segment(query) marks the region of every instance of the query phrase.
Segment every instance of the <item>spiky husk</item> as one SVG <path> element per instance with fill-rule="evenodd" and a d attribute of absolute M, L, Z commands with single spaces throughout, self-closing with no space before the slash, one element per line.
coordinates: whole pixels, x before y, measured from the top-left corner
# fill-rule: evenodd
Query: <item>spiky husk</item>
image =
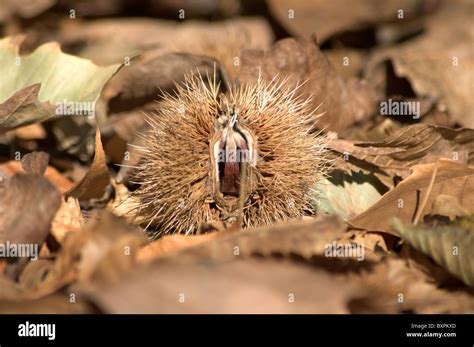
<path fill-rule="evenodd" d="M 210 181 L 210 157 L 209 144 L 215 130 L 214 126 L 219 113 L 219 87 L 215 80 L 189 76 L 183 85 L 178 85 L 176 96 L 166 95 L 157 114 L 149 117 L 150 129 L 143 137 L 144 145 L 138 149 L 142 152 L 142 160 L 133 176 L 133 181 L 140 186 L 133 194 L 141 203 L 137 214 L 148 223 L 147 228 L 156 236 L 163 233 L 178 232 L 187 234 L 197 232 L 204 223 L 219 219 L 219 212 L 208 202 L 212 192 Z M 258 160 L 254 169 L 255 187 L 252 191 L 252 199 L 247 202 L 242 214 L 243 227 L 259 226 L 299 217 L 314 212 L 310 202 L 315 193 L 313 189 L 327 171 L 328 162 L 325 152 L 325 137 L 310 131 L 314 128 L 315 117 L 314 110 L 309 110 L 309 100 L 297 97 L 297 88 L 287 86 L 286 81 L 273 81 L 266 83 L 260 79 L 256 84 L 231 88 L 227 95 L 229 102 L 238 107 L 240 119 L 251 129 L 258 139 Z"/>

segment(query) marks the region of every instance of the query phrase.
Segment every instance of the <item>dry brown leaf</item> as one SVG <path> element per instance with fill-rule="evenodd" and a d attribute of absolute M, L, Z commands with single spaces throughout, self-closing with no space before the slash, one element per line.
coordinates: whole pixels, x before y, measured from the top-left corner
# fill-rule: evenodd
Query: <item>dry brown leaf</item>
<path fill-rule="evenodd" d="M 86 282 L 93 281 L 101 281 L 105 282 L 117 280 L 134 265 L 137 250 L 146 240 L 145 234 L 140 231 L 135 227 L 128 225 L 120 218 L 104 212 L 94 218 L 80 231 L 76 233 L 71 233 L 71 239 L 66 239 L 68 246 L 64 246 L 64 251 L 58 259 L 58 265 L 74 263 L 74 254 L 80 253 L 80 260 L 77 264 L 78 276 L 78 281 Z"/>
<path fill-rule="evenodd" d="M 412 174 L 397 186 L 388 192 L 376 203 L 363 213 L 348 221 L 354 227 L 371 231 L 382 231 L 398 236 L 397 232 L 390 224 L 390 218 L 396 217 L 405 223 L 412 223 L 418 214 L 421 221 L 424 216 L 433 213 L 433 203 L 438 195 L 447 195 L 455 197 L 461 207 L 473 215 L 474 211 L 474 169 L 468 166 L 445 160 L 441 160 L 434 164 L 423 164 L 414 166 Z M 430 188 L 430 182 L 435 172 L 434 184 Z M 423 204 L 424 199 L 428 200 Z"/>
<path fill-rule="evenodd" d="M 105 127 L 110 127 L 114 133 L 107 141 L 104 145 L 105 152 L 114 164 L 121 164 L 118 175 L 115 177 L 115 181 L 119 183 L 128 178 L 128 174 L 138 163 L 142 155 L 137 151 L 135 146 L 142 146 L 142 138 L 136 135 L 146 133 L 149 129 L 149 125 L 146 121 L 146 116 L 154 113 L 161 103 L 153 102 L 128 111 L 121 112 L 111 115 L 108 119 Z"/>
<path fill-rule="evenodd" d="M 465 127 L 474 128 L 474 118 L 473 114 L 474 104 L 472 96 L 472 82 L 474 78 L 474 57 L 471 44 L 474 40 L 474 32 L 472 28 L 472 2 L 466 1 L 446 2 L 441 10 L 426 19 L 424 33 L 402 44 L 380 50 L 368 62 L 365 77 L 381 90 L 386 90 L 387 84 L 386 62 L 391 62 L 396 76 L 407 79 L 416 95 L 420 98 L 437 100 L 437 109 L 442 112 L 447 112 L 453 124 L 459 124 Z"/>
<path fill-rule="evenodd" d="M 7 267 L 7 261 L 5 259 L 1 259 L 3 260 L 0 260 L 0 275 L 3 275 L 5 270 Z"/>
<path fill-rule="evenodd" d="M 229 82 L 232 82 L 237 76 L 240 64 L 238 58 L 242 49 L 249 49 L 256 48 L 261 49 L 269 48 L 274 40 L 274 35 L 268 23 L 261 18 L 242 18 L 238 20 L 234 19 L 226 21 L 211 24 L 195 21 L 191 21 L 186 25 L 183 26 L 181 31 L 178 31 L 174 41 L 170 42 L 170 46 L 173 51 L 189 53 L 209 57 L 217 60 L 223 68 Z"/>
<path fill-rule="evenodd" d="M 389 248 L 385 239 L 383 235 L 379 233 L 368 232 L 359 230 L 352 230 L 345 233 L 337 243 L 356 243 L 363 246 L 370 254 L 383 252 L 387 253 L 389 252 Z"/>
<path fill-rule="evenodd" d="M 47 138 L 47 134 L 43 126 L 39 123 L 35 123 L 30 125 L 18 128 L 13 131 L 14 135 L 18 138 L 22 140 L 42 140 Z"/>
<path fill-rule="evenodd" d="M 105 313 L 312 313 L 347 313 L 346 301 L 351 289 L 350 285 L 342 283 L 323 272 L 312 269 L 303 265 L 287 261 L 246 259 L 222 263 L 202 264 L 155 264 L 136 271 L 116 285 L 82 288 L 83 297 L 91 301 Z"/>
<path fill-rule="evenodd" d="M 435 216 L 437 215 L 441 216 L 445 216 L 449 218 L 449 220 L 454 221 L 457 217 L 461 217 L 468 216 L 469 212 L 463 208 L 460 204 L 458 199 L 454 196 L 446 195 L 441 194 L 435 198 L 433 202 L 431 215 Z"/>
<path fill-rule="evenodd" d="M 2 0 L 2 3 L 0 5 L 0 24 L 7 20 L 15 16 L 19 16 L 23 18 L 30 18 L 35 16 L 43 12 L 47 9 L 55 4 L 57 0 L 37 0 L 33 1 L 29 0 Z"/>
<path fill-rule="evenodd" d="M 296 36 L 309 38 L 313 35 L 317 36 L 319 40 L 324 41 L 332 35 L 340 33 L 346 30 L 355 30 L 364 28 L 370 25 L 378 24 L 389 21 L 395 21 L 397 18 L 397 10 L 404 9 L 404 19 L 411 19 L 418 14 L 421 8 L 427 8 L 436 4 L 436 1 L 423 1 L 423 7 L 417 2 L 406 0 L 387 0 L 382 2 L 378 0 L 359 0 L 350 3 L 350 9 L 346 0 L 333 0 L 329 1 L 321 0 L 267 0 L 272 13 L 283 26 L 292 34 Z"/>
<path fill-rule="evenodd" d="M 401 128 L 402 128 L 403 124 L 392 119 L 380 116 L 376 116 L 372 122 L 362 123 L 354 127 L 342 131 L 337 134 L 339 138 L 353 141 L 372 142 L 383 142 L 386 138 L 394 133 Z"/>
<path fill-rule="evenodd" d="M 72 303 L 70 297 L 60 294 L 55 294 L 36 300 L 27 299 L 23 300 L 0 300 L 0 313 L 3 314 L 87 314 L 96 313 L 96 310 L 87 303 L 76 300 Z"/>
<path fill-rule="evenodd" d="M 324 53 L 328 60 L 341 76 L 347 79 L 354 77 L 359 77 L 364 68 L 367 57 L 367 53 L 362 50 L 341 48 L 337 49 L 325 50 Z M 351 62 L 348 65 L 347 62 Z"/>
<path fill-rule="evenodd" d="M 72 197 L 76 198 L 80 201 L 86 201 L 91 199 L 103 197 L 106 187 L 110 184 L 110 179 L 104 151 L 102 145 L 100 133 L 99 129 L 97 127 L 95 138 L 95 153 L 93 161 L 89 170 L 86 174 L 71 190 L 66 193 L 66 197 Z"/>
<path fill-rule="evenodd" d="M 389 187 L 393 185 L 392 177 L 396 175 L 404 178 L 408 176 L 412 166 L 417 164 L 432 163 L 442 158 L 454 160 L 462 164 L 474 164 L 474 129 L 453 129 L 425 124 L 416 124 L 401 128 L 381 142 L 354 142 L 346 140 L 331 140 L 327 146 L 340 157 L 335 166 L 345 169 L 348 165 L 353 170 L 361 169 L 365 172 L 372 172 Z M 348 160 L 343 161 L 344 155 Z"/>
<path fill-rule="evenodd" d="M 420 271 L 428 277 L 428 281 L 436 283 L 441 287 L 458 287 L 463 285 L 461 281 L 454 276 L 445 269 L 437 264 L 428 256 L 413 247 L 409 243 L 403 242 L 400 247 L 399 255 L 401 259 L 405 260 L 408 267 L 415 270 Z"/>
<path fill-rule="evenodd" d="M 2 132 L 22 126 L 46 120 L 54 116 L 55 106 L 48 102 L 42 102 L 38 99 L 41 86 L 42 84 L 38 83 L 18 90 L 4 102 L 0 104 L 0 132 Z M 34 113 L 34 117 L 30 116 Z"/>
<path fill-rule="evenodd" d="M 171 91 L 177 83 L 183 82 L 185 73 L 199 73 L 204 76 L 213 74 L 214 69 L 219 70 L 216 61 L 210 58 L 182 53 L 173 53 L 165 49 L 156 49 L 144 53 L 131 61 L 129 66 L 126 65 L 117 75 L 112 78 L 105 88 L 103 94 L 103 98 L 108 101 L 110 112 L 114 113 L 139 107 L 156 100 L 163 91 Z"/>
<path fill-rule="evenodd" d="M 88 109 L 88 115 L 95 112 L 95 105 L 105 84 L 121 66 L 120 64 L 102 67 L 95 65 L 91 61 L 63 53 L 60 46 L 57 42 L 51 42 L 40 46 L 30 54 L 20 56 L 20 48 L 15 38 L 7 37 L 0 41 L 0 74 L 2 74 L 2 81 L 0 92 L 0 132 L 11 130 L 17 127 L 43 121 L 52 118 L 60 120 L 71 112 L 75 115 L 80 115 L 85 112 L 63 105 L 70 102 L 90 103 Z M 69 83 L 63 83 L 65 79 Z M 68 119 L 81 118 L 76 117 Z"/>
<path fill-rule="evenodd" d="M 52 264 L 47 260 L 47 268 L 44 267 L 44 260 L 37 264 L 30 262 L 24 271 L 22 284 L 17 283 L 0 278 L 0 300 L 36 300 L 52 294 L 65 287 L 77 282 L 86 283 L 107 283 L 116 281 L 125 275 L 135 263 L 136 251 L 145 241 L 145 236 L 135 228 L 126 224 L 122 220 L 107 213 L 93 217 L 91 221 L 78 231 L 72 231 L 67 234 L 60 250 Z M 43 270 L 44 276 L 40 276 Z"/>
<path fill-rule="evenodd" d="M 67 178 L 58 171 L 58 170 L 51 166 L 48 166 L 44 174 L 44 177 L 47 178 L 50 183 L 54 185 L 57 190 L 62 194 L 68 191 L 72 188 L 74 184 Z M 0 164 L 0 173 L 2 177 L 7 178 L 12 176 L 18 173 L 23 173 L 25 172 L 22 166 L 21 161 L 16 160 L 12 160 L 5 163 Z"/>
<path fill-rule="evenodd" d="M 364 273 L 358 278 L 351 277 L 360 287 L 363 294 L 359 297 L 355 296 L 350 304 L 352 313 L 404 313 L 408 312 L 429 314 L 444 313 L 474 313 L 474 299 L 467 292 L 460 290 L 448 290 L 438 289 L 436 285 L 428 282 L 427 276 L 415 269 L 408 268 L 403 260 L 392 258 L 388 258 L 387 260 L 377 265 L 372 271 Z"/>
<path fill-rule="evenodd" d="M 62 244 L 67 233 L 74 231 L 78 231 L 84 223 L 84 219 L 81 213 L 79 201 L 72 197 L 66 199 L 68 200 L 62 199 L 61 201 L 61 205 L 56 213 L 52 222 L 51 229 L 51 233 L 55 239 L 58 243 Z"/>
<path fill-rule="evenodd" d="M 145 105 L 139 109 L 134 109 L 130 111 L 121 112 L 110 116 L 107 121 L 107 125 L 111 127 L 118 136 L 127 143 L 131 143 L 135 138 L 138 131 L 143 132 L 142 128 L 145 123 L 145 115 L 150 114 L 154 111 L 159 103 L 149 104 Z"/>
<path fill-rule="evenodd" d="M 137 261 L 140 263 L 147 263 L 158 257 L 186 249 L 223 236 L 226 232 L 216 232 L 200 235 L 184 235 L 180 234 L 166 235 L 159 239 L 149 244 L 138 250 L 137 257 Z"/>
<path fill-rule="evenodd" d="M 372 174 L 367 174 L 352 172 L 347 173 L 337 169 L 332 169 L 325 179 L 317 183 L 313 197 L 313 205 L 320 214 L 336 215 L 345 220 L 349 219 L 359 214 L 364 211 L 379 199 L 388 189 Z"/>
<path fill-rule="evenodd" d="M 22 271 L 19 277 L 19 284 L 23 290 L 28 291 L 33 291 L 37 289 L 42 283 L 44 279 L 54 266 L 54 261 L 47 259 L 37 259 L 39 260 L 29 262 Z"/>
<path fill-rule="evenodd" d="M 22 159 L 21 164 L 26 173 L 43 175 L 45 172 L 49 162 L 49 154 L 42 152 L 33 152 L 25 155 Z"/>
<path fill-rule="evenodd" d="M 19 283 L 10 279 L 6 276 L 0 276 L 0 301 L 17 300 L 21 299 L 24 297 L 22 295 L 23 291 Z"/>
<path fill-rule="evenodd" d="M 313 97 L 311 103 L 317 114 L 325 112 L 320 119 L 319 127 L 327 126 L 330 130 L 342 130 L 358 122 L 366 120 L 375 112 L 376 102 L 376 96 L 368 85 L 358 79 L 352 78 L 346 81 L 339 75 L 316 45 L 310 42 L 302 41 L 297 41 L 293 39 L 283 39 L 274 44 L 270 50 L 243 50 L 241 56 L 241 70 L 238 78 L 242 82 L 255 83 L 260 75 L 267 80 L 271 80 L 277 76 L 282 79 L 289 77 L 289 83 L 295 85 L 305 82 L 297 92 L 303 97 Z"/>
<path fill-rule="evenodd" d="M 179 23 L 175 21 L 140 18 L 100 19 L 95 21 L 81 22 L 78 18 L 74 21 L 66 20 L 61 23 L 57 39 L 66 48 L 70 47 L 77 54 L 101 64 L 123 62 L 125 57 L 132 57 L 151 49 L 164 48 L 170 51 L 178 51 L 198 54 L 221 60 L 224 56 L 232 59 L 238 55 L 240 48 L 247 48 L 268 47 L 273 41 L 273 33 L 270 26 L 265 19 L 256 17 L 252 18 L 241 17 L 224 21 L 213 22 L 189 20 Z M 240 47 L 243 37 L 245 38 L 244 47 Z M 83 47 L 81 51 L 77 51 L 77 47 Z M 230 47 L 226 52 L 223 46 Z"/>
<path fill-rule="evenodd" d="M 60 195 L 53 185 L 43 176 L 35 174 L 17 174 L 8 181 L 6 186 L 0 186 L 0 243 L 7 241 L 13 244 L 36 244 L 39 246 L 43 243 L 49 233 L 51 222 L 56 212 L 60 205 Z"/>
<path fill-rule="evenodd" d="M 424 254 L 430 257 L 439 265 L 461 280 L 467 285 L 474 287 L 474 263 L 472 250 L 474 246 L 474 231 L 450 225 L 433 228 L 421 228 L 411 227 L 403 224 L 400 220 L 396 219 L 392 223 L 402 238 L 415 248 L 419 250 Z"/>
<path fill-rule="evenodd" d="M 70 179 L 65 176 L 52 166 L 48 166 L 45 172 L 45 177 L 54 185 L 61 195 L 63 195 L 70 190 L 71 190 L 74 185 L 74 184 Z"/>
<path fill-rule="evenodd" d="M 159 258 L 160 261 L 186 262 L 207 261 L 211 260 L 218 261 L 225 261 L 232 260 L 237 257 L 248 257 L 254 255 L 268 256 L 273 255 L 289 256 L 294 255 L 307 259 L 317 256 L 324 257 L 325 247 L 341 236 L 345 228 L 344 223 L 336 217 L 320 217 L 310 221 L 296 221 L 281 223 L 266 227 L 246 229 L 242 231 L 226 234 L 216 239 L 191 248 Z"/>

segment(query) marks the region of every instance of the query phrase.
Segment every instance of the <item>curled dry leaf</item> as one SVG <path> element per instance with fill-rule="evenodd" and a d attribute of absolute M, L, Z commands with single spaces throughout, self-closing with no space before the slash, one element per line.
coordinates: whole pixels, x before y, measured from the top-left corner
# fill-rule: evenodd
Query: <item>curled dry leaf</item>
<path fill-rule="evenodd" d="M 296 85 L 304 83 L 297 92 L 304 97 L 312 97 L 311 106 L 318 113 L 324 113 L 320 120 L 319 126 L 332 130 L 341 130 L 361 121 L 368 119 L 375 111 L 376 103 L 376 96 L 368 85 L 358 79 L 352 78 L 346 81 L 339 75 L 316 45 L 311 42 L 299 41 L 292 39 L 283 39 L 274 44 L 270 50 L 243 50 L 241 56 L 241 68 L 238 78 L 241 82 L 255 83 L 260 75 L 267 80 L 271 80 L 277 76 L 282 79 L 288 77 L 290 84 Z"/>
<path fill-rule="evenodd" d="M 96 198 L 97 199 L 103 197 L 106 188 L 110 182 L 110 178 L 104 151 L 102 145 L 100 133 L 99 129 L 97 127 L 95 138 L 95 153 L 93 161 L 89 170 L 86 174 L 70 191 L 66 193 L 66 197 L 73 197 L 81 201 L 85 201 Z"/>
<path fill-rule="evenodd" d="M 398 217 L 403 223 L 410 223 L 415 221 L 418 216 L 421 221 L 425 215 L 433 214 L 433 203 L 438 195 L 445 195 L 454 197 L 462 208 L 472 214 L 474 213 L 474 169 L 468 166 L 445 160 L 441 160 L 434 164 L 423 164 L 414 166 L 412 174 L 397 186 L 388 192 L 378 201 L 363 213 L 349 220 L 349 224 L 357 228 L 373 231 L 382 231 L 399 236 L 398 232 L 391 226 L 389 218 L 380 218 L 380 216 L 389 216 Z"/>
<path fill-rule="evenodd" d="M 257 313 L 347 313 L 346 301 L 351 291 L 350 285 L 344 285 L 336 279 L 331 278 L 325 273 L 294 262 L 263 259 L 236 260 L 235 255 L 233 261 L 208 264 L 178 264 L 174 263 L 149 265 L 132 273 L 115 286 L 97 286 L 93 288 L 82 288 L 82 297 L 92 302 L 105 313 Z M 292 301 L 291 297 L 298 298 Z"/>
<path fill-rule="evenodd" d="M 474 287 L 474 258 L 473 254 L 474 242 L 474 230 L 469 230 L 451 225 L 449 226 L 438 227 L 429 229 L 418 227 L 411 227 L 403 224 L 400 220 L 397 219 L 391 222 L 402 238 L 415 248 L 429 256 L 438 264 L 460 279 L 469 286 Z"/>
<path fill-rule="evenodd" d="M 20 126 L 42 121 L 57 116 L 63 115 L 69 112 L 68 104 L 62 106 L 68 110 L 62 110 L 56 106 L 62 103 L 88 102 L 93 104 L 94 106 L 104 85 L 121 66 L 117 64 L 105 67 L 98 67 L 90 61 L 66 54 L 62 52 L 58 43 L 50 43 L 42 45 L 29 55 L 20 56 L 18 43 L 10 37 L 0 40 L 0 73 L 2 80 L 0 87 L 0 133 Z M 64 83 L 66 79 L 68 83 Z"/>

